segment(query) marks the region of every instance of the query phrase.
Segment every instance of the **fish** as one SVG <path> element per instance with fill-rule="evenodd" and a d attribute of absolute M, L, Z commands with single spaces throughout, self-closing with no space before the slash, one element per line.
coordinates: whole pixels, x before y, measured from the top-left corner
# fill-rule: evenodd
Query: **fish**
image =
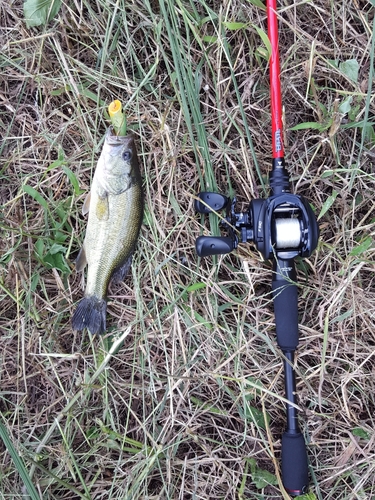
<path fill-rule="evenodd" d="M 75 262 L 77 272 L 81 272 L 88 266 L 85 293 L 77 306 L 71 320 L 72 328 L 79 331 L 87 328 L 92 335 L 103 334 L 106 330 L 107 291 L 110 281 L 117 283 L 123 281 L 130 269 L 134 252 L 142 223 L 144 210 L 144 200 L 142 188 L 142 179 L 133 135 L 117 136 L 111 126 L 106 133 L 103 147 L 94 174 L 90 192 L 84 202 L 82 212 L 89 215 L 84 242 Z"/>

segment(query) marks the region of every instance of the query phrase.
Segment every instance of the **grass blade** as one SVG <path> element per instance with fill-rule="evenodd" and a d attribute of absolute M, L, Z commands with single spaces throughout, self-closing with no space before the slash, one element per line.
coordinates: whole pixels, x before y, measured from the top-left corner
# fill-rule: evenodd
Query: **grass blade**
<path fill-rule="evenodd" d="M 0 422 L 0 436 L 5 446 L 13 461 L 14 465 L 24 484 L 26 489 L 32 500 L 40 500 L 40 497 L 34 485 L 31 480 L 28 472 L 23 461 L 19 455 L 12 442 L 4 425 Z"/>

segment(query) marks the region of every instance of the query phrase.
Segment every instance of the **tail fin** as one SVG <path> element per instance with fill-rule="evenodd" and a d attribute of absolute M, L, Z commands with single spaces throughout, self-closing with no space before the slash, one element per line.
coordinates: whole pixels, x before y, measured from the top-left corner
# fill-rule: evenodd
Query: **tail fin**
<path fill-rule="evenodd" d="M 92 335 L 98 334 L 103 334 L 106 329 L 106 302 L 104 299 L 100 299 L 93 296 L 89 296 L 83 298 L 78 304 L 71 321 L 72 326 L 74 330 L 82 330 L 86 327 Z"/>

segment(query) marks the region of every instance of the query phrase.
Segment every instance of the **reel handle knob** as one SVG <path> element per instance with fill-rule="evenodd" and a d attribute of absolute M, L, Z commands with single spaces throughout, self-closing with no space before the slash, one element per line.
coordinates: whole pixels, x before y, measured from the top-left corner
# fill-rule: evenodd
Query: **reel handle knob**
<path fill-rule="evenodd" d="M 213 192 L 200 192 L 198 195 L 198 199 L 196 199 L 194 205 L 197 212 L 204 214 L 209 214 L 213 211 L 219 211 L 226 207 L 229 201 L 227 197 L 219 193 Z"/>
<path fill-rule="evenodd" d="M 211 255 L 217 255 L 230 253 L 234 249 L 236 248 L 236 243 L 232 237 L 217 237 L 201 236 L 196 239 L 196 251 L 199 257 L 205 257 Z"/>

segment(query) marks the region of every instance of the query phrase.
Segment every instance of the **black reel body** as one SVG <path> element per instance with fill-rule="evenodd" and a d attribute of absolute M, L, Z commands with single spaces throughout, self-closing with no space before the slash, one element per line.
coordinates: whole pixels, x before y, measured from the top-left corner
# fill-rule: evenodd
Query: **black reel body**
<path fill-rule="evenodd" d="M 201 192 L 195 202 L 195 211 L 206 214 L 227 208 L 227 214 L 220 224 L 226 231 L 228 235 L 215 237 L 203 236 L 198 237 L 196 241 L 196 250 L 198 255 L 202 257 L 210 255 L 225 254 L 230 252 L 236 248 L 239 242 L 254 242 L 255 246 L 266 260 L 276 256 L 282 259 L 292 259 L 297 256 L 309 257 L 317 245 L 319 234 L 318 225 L 314 214 L 308 202 L 301 196 L 288 193 L 283 193 L 264 199 L 257 199 L 250 202 L 248 211 L 243 213 L 235 212 L 236 198 L 231 202 L 229 198 L 219 193 Z"/>

